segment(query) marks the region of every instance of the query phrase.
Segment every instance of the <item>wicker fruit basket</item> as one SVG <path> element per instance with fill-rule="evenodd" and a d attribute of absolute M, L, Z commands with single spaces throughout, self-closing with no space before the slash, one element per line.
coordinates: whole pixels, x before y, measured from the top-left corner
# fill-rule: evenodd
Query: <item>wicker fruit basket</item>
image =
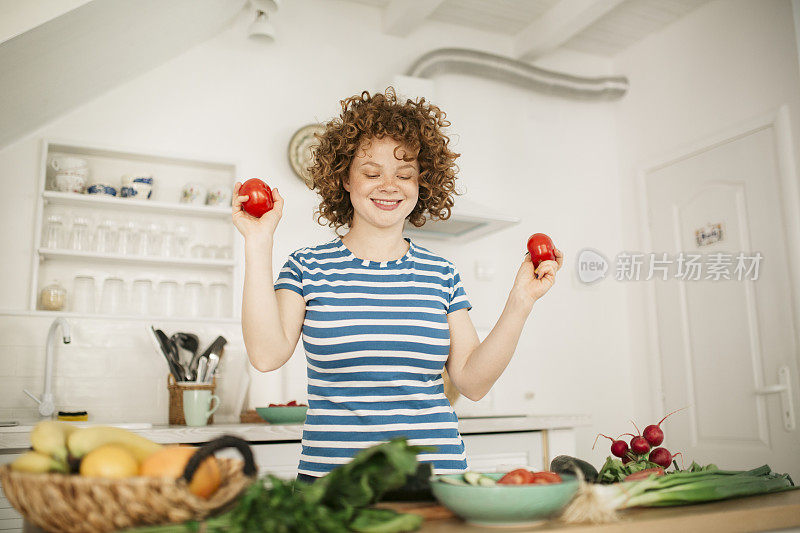
<path fill-rule="evenodd" d="M 14 508 L 30 522 L 46 530 L 82 533 L 97 533 L 114 531 L 138 526 L 166 524 L 202 519 L 233 504 L 238 496 L 256 479 L 256 469 L 252 453 L 246 441 L 234 436 L 223 436 L 199 448 L 187 465 L 182 477 L 178 479 L 138 477 L 114 480 L 53 473 L 35 474 L 10 471 L 10 465 L 0 466 L 0 479 L 4 493 Z M 209 499 L 198 498 L 188 490 L 188 483 L 203 460 L 217 450 L 234 446 L 242 453 L 244 461 L 224 458 L 218 460 L 222 480 L 220 486 Z"/>

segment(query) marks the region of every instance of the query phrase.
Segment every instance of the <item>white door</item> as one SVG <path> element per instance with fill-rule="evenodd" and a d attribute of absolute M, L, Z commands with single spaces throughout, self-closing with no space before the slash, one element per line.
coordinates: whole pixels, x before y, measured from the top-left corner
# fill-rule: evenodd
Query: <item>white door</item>
<path fill-rule="evenodd" d="M 702 255 L 701 280 L 693 281 L 676 277 L 677 260 L 673 263 L 667 280 L 655 279 L 656 316 L 664 405 L 669 410 L 691 406 L 664 422 L 665 446 L 673 453 L 682 451 L 687 462 L 714 463 L 722 467 L 741 469 L 768 464 L 775 470 L 800 475 L 800 440 L 797 430 L 785 427 L 789 423 L 788 400 L 792 400 L 795 411 L 798 405 L 796 323 L 792 313 L 792 293 L 789 264 L 785 221 L 774 126 L 765 125 L 654 169 L 645 174 L 653 253 L 668 252 L 674 261 L 679 252 Z M 732 254 L 728 269 L 732 280 L 706 279 L 715 253 Z M 744 252 L 744 266 L 752 268 L 754 253 L 761 252 L 758 279 L 752 282 L 753 272 L 738 281 L 735 269 L 739 252 Z M 696 230 L 721 223 L 722 240 L 698 247 Z M 789 375 L 791 394 L 768 393 L 779 381 L 779 372 Z M 718 269 L 724 271 L 727 260 L 718 261 Z"/>

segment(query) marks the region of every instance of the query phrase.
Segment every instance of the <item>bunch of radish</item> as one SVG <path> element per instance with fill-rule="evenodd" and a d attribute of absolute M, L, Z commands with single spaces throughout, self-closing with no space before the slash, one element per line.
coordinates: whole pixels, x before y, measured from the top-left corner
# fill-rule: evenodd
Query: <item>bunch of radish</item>
<path fill-rule="evenodd" d="M 664 433 L 660 426 L 669 416 L 685 408 L 685 407 L 668 414 L 656 424 L 647 425 L 642 433 L 633 421 L 631 421 L 636 429 L 637 435 L 624 433 L 615 439 L 603 434 L 598 434 L 595 440 L 595 446 L 600 436 L 612 440 L 611 449 L 612 455 L 620 458 L 624 465 L 633 460 L 645 459 L 666 469 L 680 453 L 672 454 L 665 448 L 660 446 L 664 440 Z M 630 445 L 619 437 L 626 436 L 631 436 Z"/>

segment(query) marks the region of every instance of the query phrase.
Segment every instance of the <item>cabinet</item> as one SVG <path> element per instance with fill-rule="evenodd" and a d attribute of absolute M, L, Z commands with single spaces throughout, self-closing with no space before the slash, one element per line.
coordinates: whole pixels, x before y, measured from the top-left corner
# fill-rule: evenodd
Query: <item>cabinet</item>
<path fill-rule="evenodd" d="M 13 508 L 3 492 L 1 485 L 0 488 L 0 531 L 5 532 L 23 532 L 23 517 Z M 22 454 L 10 453 L 0 453 L 0 465 L 4 465 L 12 462 Z"/>
<path fill-rule="evenodd" d="M 201 190 L 219 188 L 230 191 L 236 178 L 236 165 L 228 162 L 205 160 L 180 156 L 83 145 L 43 139 L 38 186 L 29 307 L 31 311 L 44 312 L 39 304 L 39 294 L 45 286 L 56 280 L 67 290 L 66 307 L 58 314 L 130 318 L 135 316 L 185 318 L 234 318 L 236 308 L 233 288 L 240 274 L 236 250 L 235 230 L 231 222 L 229 203 L 222 206 L 180 203 L 182 191 L 189 182 Z M 151 175 L 153 179 L 151 199 L 142 199 L 59 191 L 52 159 L 79 158 L 87 163 L 89 173 L 85 183 L 107 183 L 119 190 L 124 175 Z M 85 296 L 76 306 L 75 276 L 91 279 L 94 286 L 89 305 Z M 89 236 L 81 247 L 72 242 L 73 228 L 81 227 L 80 218 L 87 223 Z M 47 221 L 55 217 L 61 221 L 60 239 L 51 239 Z M 121 287 L 113 299 L 103 293 L 110 278 Z M 132 236 L 126 249 L 119 242 L 124 233 Z M 99 239 L 101 231 L 107 239 Z"/>

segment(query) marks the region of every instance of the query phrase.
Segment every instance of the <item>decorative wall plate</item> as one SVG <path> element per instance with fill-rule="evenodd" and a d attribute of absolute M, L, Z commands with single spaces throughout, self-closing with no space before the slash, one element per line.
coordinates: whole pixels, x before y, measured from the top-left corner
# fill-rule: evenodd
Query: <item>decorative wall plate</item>
<path fill-rule="evenodd" d="M 313 188 L 310 175 L 306 169 L 311 165 L 313 161 L 311 149 L 318 141 L 314 136 L 315 133 L 320 133 L 324 132 L 325 128 L 322 124 L 309 124 L 299 129 L 291 138 L 288 149 L 288 157 L 293 170 L 305 183 L 308 188 Z"/>

